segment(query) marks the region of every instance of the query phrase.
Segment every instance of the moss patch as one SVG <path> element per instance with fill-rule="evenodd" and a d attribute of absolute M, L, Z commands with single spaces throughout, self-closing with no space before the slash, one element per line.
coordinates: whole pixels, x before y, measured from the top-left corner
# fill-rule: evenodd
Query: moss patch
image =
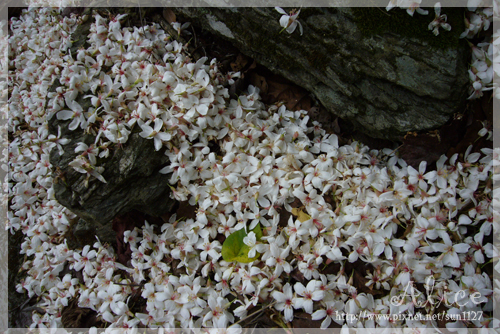
<path fill-rule="evenodd" d="M 424 40 L 432 47 L 442 49 L 459 47 L 460 40 L 459 35 L 465 30 L 464 15 L 464 8 L 442 8 L 441 13 L 447 15 L 447 21 L 452 27 L 450 32 L 440 29 L 440 33 L 437 37 L 428 29 L 428 25 L 435 17 L 434 8 L 425 8 L 429 11 L 429 15 L 421 15 L 415 12 L 413 17 L 409 16 L 405 10 L 398 8 L 394 8 L 388 12 L 383 8 L 373 8 L 361 7 L 359 8 L 352 8 L 353 18 L 358 25 L 361 33 L 366 36 L 380 35 L 386 33 L 393 33 L 410 38 L 416 38 L 420 40 Z"/>

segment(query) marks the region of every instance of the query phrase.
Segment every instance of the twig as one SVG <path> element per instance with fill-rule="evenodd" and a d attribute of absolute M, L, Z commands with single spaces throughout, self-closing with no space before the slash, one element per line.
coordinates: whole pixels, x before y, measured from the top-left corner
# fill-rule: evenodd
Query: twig
<path fill-rule="evenodd" d="M 33 299 L 34 295 L 33 295 L 22 304 L 17 306 L 18 307 L 13 308 L 12 311 L 18 309 L 19 307 L 22 311 L 24 307 L 27 303 L 28 303 Z"/>
<path fill-rule="evenodd" d="M 138 0 L 138 3 L 139 13 L 141 25 L 143 31 L 144 37 L 145 35 L 144 24 L 142 18 L 142 12 L 140 4 L 140 0 Z"/>
<path fill-rule="evenodd" d="M 377 7 L 376 8 L 382 12 L 384 14 L 388 16 L 392 16 L 386 11 L 383 11 L 381 8 Z"/>

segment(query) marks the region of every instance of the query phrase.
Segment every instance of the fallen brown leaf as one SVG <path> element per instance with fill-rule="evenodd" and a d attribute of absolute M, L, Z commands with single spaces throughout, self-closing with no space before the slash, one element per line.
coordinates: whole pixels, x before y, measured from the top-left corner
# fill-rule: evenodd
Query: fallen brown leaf
<path fill-rule="evenodd" d="M 163 11 L 163 18 L 170 24 L 174 22 L 177 22 L 175 13 L 173 11 L 171 8 L 164 8 Z"/>
<path fill-rule="evenodd" d="M 250 75 L 250 83 L 254 86 L 258 88 L 259 88 L 261 94 L 264 95 L 268 93 L 268 86 L 267 81 L 265 77 L 258 74 L 254 72 L 253 71 Z"/>
<path fill-rule="evenodd" d="M 241 53 L 240 52 L 235 60 L 235 61 L 230 64 L 231 69 L 235 72 L 237 72 L 243 70 L 248 63 L 250 59 Z"/>

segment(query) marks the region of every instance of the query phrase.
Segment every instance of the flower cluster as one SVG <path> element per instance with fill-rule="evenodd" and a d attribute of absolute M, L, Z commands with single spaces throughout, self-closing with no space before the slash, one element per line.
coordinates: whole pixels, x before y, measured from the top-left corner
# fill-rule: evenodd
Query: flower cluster
<path fill-rule="evenodd" d="M 472 51 L 472 62 L 469 71 L 469 77 L 472 83 L 471 92 L 472 92 L 468 99 L 474 99 L 482 96 L 484 91 L 493 90 L 493 79 L 494 73 L 493 60 L 494 44 L 489 42 L 478 43 L 478 46 L 471 45 Z"/>
<path fill-rule="evenodd" d="M 341 147 L 336 136 L 326 133 L 318 122 L 310 122 L 306 111 L 290 111 L 280 104 L 265 106 L 260 100 L 258 89 L 251 86 L 236 99 L 230 99 L 225 85 L 227 78 L 217 70 L 217 62 L 203 58 L 193 64 L 181 47 L 156 25 L 134 28 L 121 28 L 120 15 L 109 20 L 95 13 L 86 48 L 78 51 L 75 58 L 65 52 L 78 18 L 61 18 L 56 9 L 29 10 L 11 24 L 9 59 L 11 65 L 9 130 L 13 139 L 9 142 L 9 230 L 22 230 L 25 236 L 22 252 L 27 258 L 23 266 L 28 275 L 17 288 L 35 299 L 46 314 L 33 313 L 33 327 L 61 327 L 61 312 L 71 298 L 78 298 L 78 306 L 92 309 L 111 327 L 179 327 L 186 328 L 235 326 L 256 308 L 271 307 L 287 322 L 293 320 L 295 311 L 307 312 L 325 328 L 334 321 L 347 327 L 437 327 L 436 322 L 405 321 L 392 323 L 379 319 L 337 319 L 335 313 L 395 314 L 423 309 L 430 314 L 436 310 L 434 304 L 415 304 L 427 294 L 423 287 L 431 276 L 436 282 L 427 293 L 432 300 L 447 300 L 446 312 L 485 311 L 483 319 L 470 321 L 477 327 L 498 326 L 491 317 L 493 286 L 484 266 L 497 251 L 490 242 L 493 230 L 492 181 L 493 168 L 500 164 L 499 154 L 491 149 L 440 158 L 434 171 L 422 162 L 417 170 L 398 158 L 392 149 L 372 150 L 356 141 Z M 196 218 L 173 217 L 160 227 L 147 223 L 123 235 L 133 254 L 126 266 L 115 261 L 114 249 L 100 242 L 70 251 L 63 235 L 74 215 L 55 201 L 49 154 L 53 148 L 62 151 L 67 140 L 47 133 L 49 117 L 68 120 L 69 130 L 84 131 L 95 137 L 92 145 L 81 143 L 74 149 L 79 155 L 70 166 L 105 183 L 97 158 L 106 158 L 111 150 L 120 150 L 134 128 L 171 162 L 160 171 L 169 174 L 173 197 L 196 207 Z M 224 239 L 242 228 L 249 232 L 243 242 L 249 249 L 250 263 L 228 262 L 220 257 Z M 365 268 L 362 286 L 347 269 L 355 265 Z M 481 297 L 477 304 L 466 301 L 477 291 Z M 139 309 L 132 300 L 144 300 L 144 306 Z M 47 93 L 53 83 L 60 84 L 55 92 Z M 262 238 L 249 230 L 261 227 Z M 449 326 L 464 326 L 462 322 L 450 322 Z M 91 103 L 84 109 L 82 99 Z M 334 275 L 327 271 L 338 267 Z"/>
<path fill-rule="evenodd" d="M 482 31 L 488 30 L 493 21 L 494 7 L 486 7 L 487 4 L 483 3 L 485 1 L 479 0 L 468 0 L 468 11 L 466 16 L 465 21 L 466 30 L 461 34 L 461 38 L 465 37 L 472 38 Z M 494 0 L 492 5 L 496 6 Z"/>
<path fill-rule="evenodd" d="M 493 90 L 493 86 L 494 68 L 493 63 L 494 59 L 499 59 L 499 51 L 495 49 L 494 45 L 498 44 L 498 37 L 495 33 L 492 37 L 485 37 L 484 40 L 476 45 L 469 43 L 472 49 L 472 60 L 469 72 L 469 76 L 472 84 L 469 99 L 478 98 L 482 96 L 484 91 Z M 468 10 L 465 20 L 466 30 L 461 34 L 460 38 L 474 38 L 482 31 L 488 30 L 492 24 L 494 11 L 492 7 L 478 7 L 480 1 L 468 1 Z M 498 91 L 495 89 L 495 95 L 498 95 Z"/>

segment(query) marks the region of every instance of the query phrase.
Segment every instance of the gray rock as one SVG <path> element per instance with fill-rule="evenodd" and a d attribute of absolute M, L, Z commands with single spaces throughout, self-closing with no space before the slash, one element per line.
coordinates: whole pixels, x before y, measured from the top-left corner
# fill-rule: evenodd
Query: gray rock
<path fill-rule="evenodd" d="M 452 32 L 443 31 L 436 37 L 426 28 L 435 15 L 431 8 L 427 16 L 416 15 L 412 18 L 404 10 L 396 9 L 389 12 L 379 8 L 302 8 L 299 17 L 305 32 L 301 37 L 298 27 L 292 35 L 282 31 L 279 24 L 280 14 L 272 8 L 183 8 L 175 9 L 177 14 L 231 42 L 243 52 L 276 73 L 281 75 L 312 92 L 327 109 L 336 115 L 351 122 L 357 129 L 373 137 L 395 140 L 409 131 L 426 130 L 439 127 L 448 121 L 453 114 L 460 111 L 464 106 L 468 88 L 467 59 L 470 52 L 465 42 L 458 37 L 463 30 L 463 8 L 447 8 L 442 11 L 448 14 L 448 21 L 452 26 Z"/>
<path fill-rule="evenodd" d="M 130 134 L 128 142 L 120 148 L 115 146 L 112 150 L 108 159 L 98 159 L 98 165 L 104 167 L 103 176 L 108 183 L 104 183 L 91 176 L 86 186 L 86 175 L 78 172 L 68 165 L 77 155 L 74 150 L 78 143 L 82 141 L 89 145 L 94 142 L 94 137 L 83 133 L 80 129 L 73 131 L 67 129 L 68 121 L 61 121 L 53 117 L 49 122 L 49 129 L 51 133 L 57 134 L 57 127 L 61 126 L 62 136 L 71 140 L 64 148 L 64 154 L 60 156 L 57 149 L 51 150 L 50 161 L 53 165 L 55 178 L 54 187 L 56 199 L 64 206 L 68 208 L 82 219 L 75 227 L 73 232 L 78 239 L 78 234 L 94 231 L 101 241 L 114 242 L 114 233 L 111 227 L 111 221 L 116 216 L 134 210 L 158 217 L 171 210 L 175 202 L 170 198 L 169 175 L 162 174 L 158 171 L 168 164 L 168 158 L 163 151 L 155 151 L 153 141 L 144 139 L 136 131 Z"/>

